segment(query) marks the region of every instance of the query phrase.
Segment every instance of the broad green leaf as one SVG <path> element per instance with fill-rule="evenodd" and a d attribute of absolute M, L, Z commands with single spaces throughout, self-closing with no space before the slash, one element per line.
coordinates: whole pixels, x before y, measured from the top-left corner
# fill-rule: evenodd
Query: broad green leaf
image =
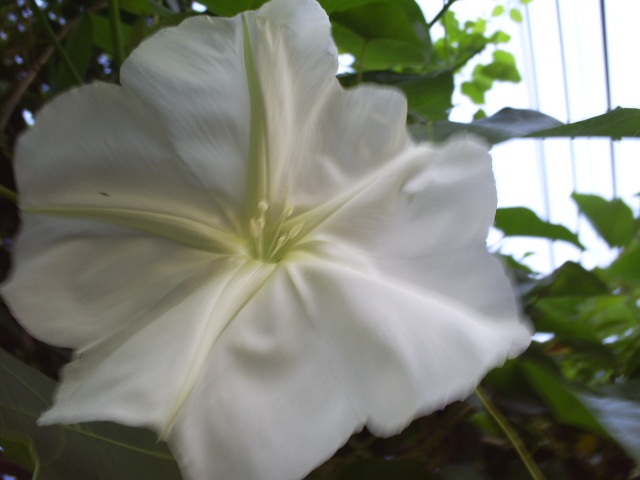
<path fill-rule="evenodd" d="M 338 480 L 387 480 L 391 479 L 414 480 L 429 480 L 435 478 L 420 468 L 409 463 L 385 460 L 372 458 L 359 460 L 352 462 L 345 466 L 337 477 Z"/>
<path fill-rule="evenodd" d="M 543 138 L 550 137 L 610 137 L 614 139 L 620 139 L 624 137 L 640 137 L 640 109 L 634 108 L 618 108 L 605 114 L 581 121 L 532 133 L 526 136 Z"/>
<path fill-rule="evenodd" d="M 495 7 L 492 12 L 492 16 L 495 17 L 499 16 L 503 14 L 505 10 L 505 7 L 501 5 L 499 5 Z"/>
<path fill-rule="evenodd" d="M 535 363 L 523 360 L 519 365 L 532 387 L 553 413 L 556 420 L 560 423 L 583 429 L 600 436 L 607 438 L 607 433 L 589 410 L 585 406 L 575 392 L 565 384 L 562 379 L 550 373 Z"/>
<path fill-rule="evenodd" d="M 590 297 L 602 295 L 609 295 L 610 291 L 606 284 L 597 276 L 577 263 L 568 261 L 562 265 L 549 275 L 540 280 L 534 292 L 539 298 L 543 297 L 576 296 Z"/>
<path fill-rule="evenodd" d="M 0 438 L 14 438 L 31 442 L 40 462 L 42 476 L 48 480 L 85 480 L 95 478 L 126 480 L 177 480 L 181 478 L 176 462 L 164 443 L 158 443 L 154 434 L 148 431 L 106 422 L 38 427 L 35 422 L 41 413 L 49 407 L 55 384 L 52 380 L 6 353 L 0 349 Z"/>
<path fill-rule="evenodd" d="M 99 48 L 107 52 L 112 54 L 114 53 L 112 36 L 110 22 L 108 18 L 100 15 L 90 14 L 92 22 L 93 44 Z M 121 31 L 124 39 L 125 47 L 129 45 L 129 40 L 131 35 L 132 27 L 124 23 L 120 23 Z"/>
<path fill-rule="evenodd" d="M 413 136 L 418 140 L 443 141 L 452 135 L 461 132 L 470 132 L 485 138 L 491 144 L 497 144 L 511 139 L 525 136 L 530 133 L 543 129 L 561 125 L 558 120 L 536 111 L 505 108 L 493 115 L 467 124 L 445 121 L 439 121 L 429 125 L 414 125 L 409 128 Z"/>
<path fill-rule="evenodd" d="M 84 78 L 89 67 L 92 53 L 92 20 L 88 13 L 84 12 L 81 16 L 71 33 L 65 47 L 67 53 L 80 77 Z M 55 93 L 64 90 L 65 90 L 77 84 L 75 79 L 64 62 L 61 62 L 57 69 L 57 74 L 52 86 Z"/>
<path fill-rule="evenodd" d="M 401 4 L 406 2 L 397 3 L 380 1 L 352 7 L 335 9 L 330 16 L 334 29 L 334 36 L 339 48 L 351 52 L 356 58 L 356 67 L 361 70 L 389 68 L 397 66 L 418 66 L 424 64 L 431 48 L 428 32 L 424 31 L 425 26 L 413 20 Z"/>
<path fill-rule="evenodd" d="M 637 229 L 631 208 L 619 198 L 608 200 L 598 196 L 592 195 L 573 193 L 572 198 L 576 203 L 580 211 L 588 220 L 601 237 L 612 247 L 624 247 L 628 245 L 634 237 Z"/>
<path fill-rule="evenodd" d="M 640 380 L 636 380 L 604 387 L 593 394 L 583 393 L 576 394 L 578 399 L 583 403 L 597 420 L 606 430 L 636 462 L 640 462 Z"/>
<path fill-rule="evenodd" d="M 18 437 L 6 436 L 0 435 L 0 446 L 2 449 L 2 454 L 14 463 L 24 469 L 29 471 L 34 472 L 34 477 L 40 468 L 40 462 L 29 439 L 24 434 Z"/>
<path fill-rule="evenodd" d="M 579 241 L 578 236 L 562 225 L 552 224 L 541 219 L 530 209 L 523 207 L 512 207 L 497 209 L 494 226 L 503 232 L 505 236 L 524 236 L 545 238 L 553 240 L 560 240 L 568 242 L 583 250 L 584 248 Z"/>
<path fill-rule="evenodd" d="M 423 119 L 435 120 L 447 117 L 449 111 L 452 107 L 451 98 L 454 89 L 453 76 L 450 71 L 437 72 L 432 74 L 419 75 L 405 74 L 388 71 L 375 71 L 362 73 L 362 81 L 395 86 L 401 88 L 407 97 L 409 112 Z M 346 87 L 358 84 L 359 75 L 354 74 L 339 76 L 340 83 Z"/>

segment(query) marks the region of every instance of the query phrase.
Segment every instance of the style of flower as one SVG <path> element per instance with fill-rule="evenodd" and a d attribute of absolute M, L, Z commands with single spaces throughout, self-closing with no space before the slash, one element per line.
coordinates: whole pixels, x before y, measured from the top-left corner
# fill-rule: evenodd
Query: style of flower
<path fill-rule="evenodd" d="M 24 224 L 16 244 L 13 275 L 2 291 L 17 317 L 34 336 L 48 343 L 75 349 L 75 358 L 64 370 L 53 408 L 42 415 L 41 424 L 107 420 L 151 428 L 168 441 L 186 479 L 299 479 L 334 453 L 353 433 L 365 425 L 378 436 L 397 434 L 413 419 L 468 395 L 487 371 L 528 346 L 530 329 L 519 317 L 511 288 L 498 262 L 486 250 L 485 237 L 495 214 L 496 196 L 490 158 L 483 143 L 463 137 L 438 147 L 414 144 L 405 131 L 406 99 L 395 89 L 366 85 L 344 91 L 336 81 L 337 55 L 326 14 L 314 0 L 274 0 L 258 10 L 229 19 L 200 16 L 163 30 L 141 44 L 121 67 L 121 86 L 97 83 L 68 91 L 47 105 L 18 144 L 15 165 Z"/>

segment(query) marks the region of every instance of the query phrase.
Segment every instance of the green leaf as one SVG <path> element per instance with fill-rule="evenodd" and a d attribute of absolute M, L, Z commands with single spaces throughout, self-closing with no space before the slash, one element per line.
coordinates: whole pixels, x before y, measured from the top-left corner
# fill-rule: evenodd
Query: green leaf
<path fill-rule="evenodd" d="M 636 240 L 629 245 L 620 255 L 605 271 L 611 278 L 624 284 L 629 284 L 639 286 L 640 284 L 640 241 Z"/>
<path fill-rule="evenodd" d="M 534 212 L 527 208 L 523 207 L 512 207 L 497 209 L 494 226 L 503 232 L 505 236 L 522 236 L 546 238 L 553 240 L 560 240 L 568 242 L 583 250 L 584 248 L 579 241 L 578 236 L 562 225 L 554 224 L 544 221 L 537 216 Z"/>
<path fill-rule="evenodd" d="M 80 77 L 84 78 L 90 65 L 92 50 L 92 20 L 88 13 L 84 12 L 81 16 L 71 33 L 65 47 L 67 53 Z M 56 77 L 52 83 L 52 88 L 54 92 L 65 90 L 73 86 L 77 85 L 76 79 L 70 71 L 65 63 L 61 62 L 57 69 L 57 73 Z"/>
<path fill-rule="evenodd" d="M 581 121 L 528 134 L 527 137 L 595 137 L 609 137 L 615 139 L 620 139 L 624 137 L 640 137 L 640 109 L 634 108 L 618 108 L 605 114 Z"/>
<path fill-rule="evenodd" d="M 597 420 L 606 430 L 636 462 L 640 462 L 640 380 L 636 380 L 605 387 L 593 394 L 581 393 L 577 394 L 577 398 L 583 403 Z"/>
<path fill-rule="evenodd" d="M 558 422 L 585 430 L 608 439 L 607 433 L 594 416 L 585 406 L 574 390 L 566 385 L 562 379 L 548 372 L 543 368 L 533 362 L 523 360 L 519 365 L 532 387 L 553 413 Z"/>
<path fill-rule="evenodd" d="M 144 15 L 142 16 L 150 15 L 154 13 L 151 7 L 149 0 L 119 0 L 118 4 L 120 8 L 131 13 L 135 15 Z"/>
<path fill-rule="evenodd" d="M 499 16 L 503 14 L 505 10 L 505 7 L 501 5 L 499 5 L 495 7 L 492 12 L 492 16 L 495 17 Z"/>
<path fill-rule="evenodd" d="M 342 8 L 334 11 L 330 17 L 334 27 L 334 37 L 340 49 L 348 51 L 356 57 L 356 67 L 360 70 L 389 68 L 397 66 L 418 66 L 424 64 L 430 47 L 430 40 L 425 44 L 424 40 L 429 38 L 428 34 L 421 39 L 414 28 L 414 23 L 402 7 L 394 3 L 377 2 L 346 9 Z"/>
<path fill-rule="evenodd" d="M 31 443 L 41 463 L 41 472 L 44 478 L 52 480 L 84 480 L 92 478 L 127 480 L 177 480 L 181 478 L 177 465 L 165 444 L 157 442 L 155 435 L 148 431 L 106 422 L 39 427 L 35 422 L 42 412 L 50 407 L 55 382 L 0 349 L 0 438 L 16 438 L 26 444 Z"/>
<path fill-rule="evenodd" d="M 589 297 L 605 295 L 610 295 L 610 291 L 606 284 L 593 273 L 584 269 L 580 264 L 568 261 L 562 265 L 549 275 L 538 281 L 538 285 L 533 292 L 539 297 L 558 297 L 562 296 L 575 297 L 580 296 L 585 297 Z"/>
<path fill-rule="evenodd" d="M 511 54 L 505 51 L 499 50 L 493 51 L 493 57 L 494 61 L 492 63 L 481 68 L 480 72 L 485 76 L 491 79 L 516 83 L 521 81 L 520 75 L 516 67 L 515 57 Z"/>
<path fill-rule="evenodd" d="M 362 81 L 395 86 L 402 89 L 407 97 L 409 112 L 423 119 L 436 120 L 447 117 L 449 111 L 452 107 L 451 98 L 454 87 L 453 76 L 450 70 L 421 75 L 405 74 L 388 71 L 380 71 L 366 72 L 361 75 Z M 342 85 L 346 87 L 357 85 L 360 76 L 356 74 L 347 74 L 338 77 Z"/>
<path fill-rule="evenodd" d="M 92 22 L 93 44 L 99 48 L 111 54 L 114 54 L 113 40 L 109 18 L 94 14 L 89 14 Z M 121 22 L 120 26 L 126 47 L 128 45 L 131 34 L 132 28 L 131 26 Z"/>
<path fill-rule="evenodd" d="M 511 139 L 525 136 L 530 133 L 562 124 L 558 120 L 536 111 L 506 108 L 493 115 L 467 124 L 445 121 L 434 122 L 428 129 L 426 125 L 414 125 L 408 128 L 417 140 L 443 141 L 452 135 L 461 132 L 470 132 L 485 138 L 491 144 L 497 144 Z"/>
<path fill-rule="evenodd" d="M 513 21 L 518 23 L 522 23 L 523 19 L 522 13 L 518 10 L 518 9 L 514 8 L 510 10 L 510 17 Z"/>
<path fill-rule="evenodd" d="M 628 245 L 634 237 L 636 232 L 636 227 L 633 213 L 630 207 L 620 199 L 606 200 L 604 198 L 594 195 L 573 193 L 572 198 L 576 203 L 580 211 L 588 220 L 601 237 L 608 243 L 610 247 L 624 247 Z"/>

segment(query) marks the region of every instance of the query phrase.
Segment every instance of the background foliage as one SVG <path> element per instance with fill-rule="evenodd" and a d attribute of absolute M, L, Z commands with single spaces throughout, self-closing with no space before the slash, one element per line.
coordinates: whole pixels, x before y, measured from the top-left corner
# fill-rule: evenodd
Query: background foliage
<path fill-rule="evenodd" d="M 502 257 L 511 269 L 525 310 L 539 332 L 549 332 L 546 342 L 534 342 L 524 355 L 489 373 L 475 396 L 413 422 L 402 434 L 388 439 L 376 438 L 366 431 L 354 435 L 335 456 L 311 474 L 308 479 L 515 480 L 531 478 L 517 452 L 524 446 L 540 469 L 532 474 L 556 480 L 640 480 L 640 235 L 640 221 L 622 200 L 575 193 L 572 200 L 601 237 L 620 254 L 609 267 L 590 270 L 570 261 L 546 276 L 533 271 L 513 258 Z M 409 106 L 408 125 L 415 139 L 441 141 L 460 131 L 471 131 L 493 144 L 524 136 L 604 136 L 616 139 L 640 136 L 640 111 L 622 108 L 570 126 L 534 111 L 505 109 L 488 118 L 480 107 L 472 124 L 448 122 L 455 77 L 463 66 L 487 48 L 492 52 L 492 62 L 475 66 L 470 78 L 461 83 L 461 91 L 481 107 L 486 92 L 498 82 L 519 82 L 520 77 L 504 31 L 491 31 L 489 18 L 461 23 L 449 8 L 456 0 L 448 0 L 437 17 L 426 20 L 414 0 L 320 0 L 330 17 L 339 51 L 353 55 L 352 72 L 338 76 L 345 88 L 365 81 L 397 86 L 405 92 Z M 80 82 L 100 81 L 117 82 L 119 63 L 148 35 L 196 14 L 188 0 L 121 0 L 118 8 L 109 10 L 106 0 L 40 0 L 4 1 L 0 7 L 0 252 L 0 278 L 7 276 L 13 237 L 20 222 L 13 198 L 12 148 L 34 113 L 48 99 Z M 20 479 L 180 479 L 177 467 L 165 445 L 156 443 L 152 433 L 108 423 L 39 427 L 34 422 L 49 403 L 60 367 L 70 359 L 70 351 L 42 344 L 25 333 L 2 303 L 0 313 L 0 473 Z M 495 225 L 506 236 L 535 236 L 582 246 L 577 236 L 565 227 L 548 223 L 527 208 L 499 209 Z M 209 15 L 229 16 L 261 6 L 264 0 L 201 0 Z M 495 7 L 492 15 L 522 22 L 521 6 L 531 0 L 505 1 Z M 430 28 L 440 22 L 446 34 L 434 39 Z"/>

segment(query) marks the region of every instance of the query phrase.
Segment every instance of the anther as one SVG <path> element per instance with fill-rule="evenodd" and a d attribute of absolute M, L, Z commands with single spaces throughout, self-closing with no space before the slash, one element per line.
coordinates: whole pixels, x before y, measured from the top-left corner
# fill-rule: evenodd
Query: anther
<path fill-rule="evenodd" d="M 258 208 L 260 211 L 264 213 L 269 207 L 269 205 L 267 201 L 263 200 L 258 203 Z"/>
<path fill-rule="evenodd" d="M 285 218 L 288 218 L 293 212 L 293 207 L 292 205 L 288 205 L 285 210 L 284 215 Z"/>

